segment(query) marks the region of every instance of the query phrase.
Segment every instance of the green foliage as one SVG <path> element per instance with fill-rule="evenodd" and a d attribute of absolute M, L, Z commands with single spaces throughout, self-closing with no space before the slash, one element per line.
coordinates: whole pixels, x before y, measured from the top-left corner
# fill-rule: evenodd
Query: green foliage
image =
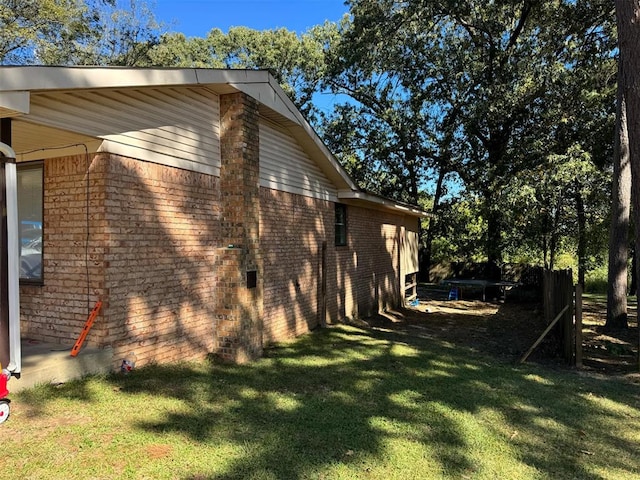
<path fill-rule="evenodd" d="M 586 277 L 585 282 L 585 293 L 600 294 L 607 295 L 608 283 L 608 273 L 606 265 L 602 265 L 589 271 Z"/>
<path fill-rule="evenodd" d="M 76 0 L 7 0 L 0 3 L 0 63 L 5 64 L 22 64 L 43 63 L 41 54 L 55 46 L 60 49 L 75 50 L 78 42 L 87 41 L 93 34 L 91 29 L 95 26 L 97 13 L 104 2 L 87 2 Z"/>
<path fill-rule="evenodd" d="M 402 15 L 404 10 L 392 3 L 352 2 L 351 11 L 353 22 L 343 22 L 340 26 L 340 37 L 327 48 L 327 69 L 322 85 L 345 100 L 339 104 L 332 114 L 326 116 L 321 132 L 340 159 L 357 159 L 362 171 L 372 174 L 366 177 L 355 175 L 356 179 L 364 182 L 364 187 L 377 193 L 416 204 L 423 179 L 429 170 L 437 169 L 436 151 L 437 131 L 429 97 L 422 84 L 413 81 L 413 73 L 424 66 L 415 58 L 423 29 L 414 29 L 411 34 L 406 34 L 411 27 L 390 32 L 394 25 L 387 16 Z"/>
<path fill-rule="evenodd" d="M 162 26 L 156 22 L 153 12 L 144 0 L 128 0 L 129 8 L 115 9 L 111 11 L 102 11 L 100 23 L 98 42 L 88 47 L 89 55 L 85 58 L 84 63 L 104 65 L 129 66 L 150 66 L 149 52 L 158 43 Z"/>
<path fill-rule="evenodd" d="M 26 0 L 0 3 L 0 61 L 7 63 L 85 64 L 181 67 L 268 69 L 311 122 L 355 181 L 365 190 L 410 203 L 429 197 L 433 211 L 443 210 L 423 241 L 428 250 L 432 241 L 434 258 L 482 259 L 488 255 L 506 260 L 524 259 L 552 265 L 562 253 L 572 253 L 582 271 L 602 265 L 606 241 L 616 68 L 612 6 L 607 0 L 538 2 L 501 0 L 496 2 L 349 0 L 350 14 L 336 24 L 324 23 L 300 35 L 282 28 L 260 31 L 234 26 L 226 33 L 214 28 L 204 37 L 188 38 L 180 33 L 164 34 L 145 0 L 123 2 L 112 0 Z M 319 110 L 314 102 L 326 93 L 336 100 L 331 110 Z"/>
<path fill-rule="evenodd" d="M 433 242 L 432 262 L 436 263 L 444 261 L 463 261 L 474 262 L 483 260 L 482 240 L 486 237 L 487 222 L 480 214 L 482 204 L 478 198 L 471 197 L 444 202 L 440 208 L 439 219 L 436 225 L 436 235 Z"/>
<path fill-rule="evenodd" d="M 553 268 L 552 258 L 559 252 L 562 246 L 576 245 L 578 238 L 576 212 L 572 205 L 576 194 L 580 194 L 586 201 L 590 231 L 583 233 L 591 239 L 589 250 L 594 254 L 601 253 L 606 246 L 603 242 L 602 230 L 606 231 L 608 176 L 594 165 L 589 154 L 583 151 L 579 145 L 573 145 L 565 155 L 549 155 L 545 162 L 531 169 L 527 169 L 514 176 L 502 192 L 501 203 L 510 229 L 508 233 L 509 245 L 507 251 L 516 254 L 521 249 L 536 252 L 547 266 Z"/>
<path fill-rule="evenodd" d="M 91 65 L 145 66 L 149 64 L 148 52 L 159 40 L 161 25 L 157 24 L 152 11 L 145 1 L 131 0 L 125 3 L 117 0 L 23 0 L 0 3 L 0 61 L 5 64 Z"/>
<path fill-rule="evenodd" d="M 219 29 L 212 29 L 205 38 L 187 38 L 181 33 L 163 35 L 160 42 L 149 54 L 151 65 L 163 66 L 246 69 L 264 69 L 269 70 L 296 105 L 310 118 L 316 113 L 313 107 L 312 98 L 317 91 L 317 84 L 323 73 L 324 63 L 323 45 L 335 35 L 335 26 L 328 24 L 317 26 L 301 35 L 283 28 L 260 31 L 244 27 L 231 27 L 226 35 Z"/>
<path fill-rule="evenodd" d="M 591 156 L 591 161 L 600 166 L 608 162 L 608 150 L 601 147 L 610 144 L 614 70 L 610 7 L 606 2 L 489 2 L 353 0 L 351 6 L 352 23 L 343 25 L 341 38 L 328 52 L 329 67 L 325 83 L 332 91 L 351 97 L 328 118 L 325 131 L 333 149 L 348 162 L 357 179 L 376 190 L 398 198 L 416 200 L 426 178 L 454 170 L 464 182 L 465 188 L 483 200 L 481 215 L 488 223 L 485 247 L 487 255 L 501 258 L 517 240 L 509 238 L 513 230 L 504 207 L 503 193 L 513 177 L 544 165 L 553 156 L 572 156 L 569 150 L 575 144 Z M 529 219 L 530 227 L 538 222 Z"/>
<path fill-rule="evenodd" d="M 195 68 L 225 68 L 224 62 L 218 56 L 215 46 L 219 44 L 224 34 L 218 28 L 209 32 L 206 37 L 202 38 L 198 37 L 188 38 L 183 33 L 167 33 L 161 36 L 160 42 L 149 52 L 151 65 L 157 66 Z"/>

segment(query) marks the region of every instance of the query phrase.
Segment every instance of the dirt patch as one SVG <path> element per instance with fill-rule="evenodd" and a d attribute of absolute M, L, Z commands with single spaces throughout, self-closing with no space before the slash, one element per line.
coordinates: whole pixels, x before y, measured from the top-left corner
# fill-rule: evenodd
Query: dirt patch
<path fill-rule="evenodd" d="M 166 444 L 152 444 L 145 447 L 148 456 L 153 459 L 162 459 L 170 456 L 173 452 L 173 446 Z"/>
<path fill-rule="evenodd" d="M 420 301 L 416 306 L 382 314 L 367 320 L 367 324 L 372 327 L 408 330 L 456 345 L 515 362 L 531 347 L 546 327 L 542 305 L 537 303 L 507 302 L 484 302 L 478 299 L 448 300 L 446 293 L 438 290 L 424 290 L 419 292 Z M 630 328 L 617 332 L 604 332 L 606 313 L 606 302 L 584 298 L 583 303 L 583 369 L 610 375 L 631 374 L 638 372 L 637 356 L 638 336 L 635 307 L 630 308 L 629 322 Z M 559 348 L 553 330 L 530 356 L 527 361 L 547 364 L 556 367 L 566 366 L 559 354 Z"/>
<path fill-rule="evenodd" d="M 638 373 L 638 329 L 636 304 L 630 305 L 628 318 L 629 328 L 617 331 L 605 331 L 604 327 L 606 316 L 606 302 L 602 301 L 585 299 L 583 303 L 583 355 L 585 368 L 591 369 L 605 373 L 621 374 Z"/>

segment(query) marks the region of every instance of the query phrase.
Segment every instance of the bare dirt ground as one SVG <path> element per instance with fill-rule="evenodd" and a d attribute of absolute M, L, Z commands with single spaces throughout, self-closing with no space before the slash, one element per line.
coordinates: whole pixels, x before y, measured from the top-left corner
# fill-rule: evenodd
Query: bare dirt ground
<path fill-rule="evenodd" d="M 436 289 L 418 291 L 419 302 L 417 306 L 383 314 L 367 320 L 369 326 L 410 330 L 480 352 L 501 358 L 505 361 L 518 362 L 546 328 L 542 304 L 515 302 L 484 302 L 479 299 L 447 300 L 447 293 Z M 606 303 L 586 297 L 583 300 L 583 371 L 611 375 L 624 375 L 638 380 L 638 330 L 635 305 L 629 309 L 629 328 L 619 332 L 603 332 L 606 315 Z M 552 331 L 528 358 L 526 362 L 535 362 L 559 368 L 571 368 L 558 356 L 558 348 Z"/>
<path fill-rule="evenodd" d="M 637 319 L 637 309 L 635 303 L 629 309 L 629 329 L 613 332 L 604 332 L 604 326 L 606 315 L 606 303 L 603 299 L 598 301 L 587 299 L 583 300 L 583 361 L 586 368 L 605 373 L 618 374 L 638 373 L 638 351 L 639 335 Z"/>

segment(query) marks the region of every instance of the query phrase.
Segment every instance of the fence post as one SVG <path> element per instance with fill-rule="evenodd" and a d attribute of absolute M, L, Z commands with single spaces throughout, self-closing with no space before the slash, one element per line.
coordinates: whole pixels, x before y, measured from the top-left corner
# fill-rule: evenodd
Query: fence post
<path fill-rule="evenodd" d="M 578 369 L 582 367 L 582 319 L 582 287 L 580 284 L 576 284 L 575 289 L 575 365 Z"/>
<path fill-rule="evenodd" d="M 553 310 L 554 307 L 553 296 L 554 287 L 553 282 L 554 278 L 553 271 L 545 269 L 543 273 L 543 297 L 544 313 L 545 323 L 548 325 L 554 317 Z"/>
<path fill-rule="evenodd" d="M 546 323 L 549 324 L 551 320 L 567 307 L 554 332 L 559 349 L 564 358 L 569 364 L 573 364 L 576 353 L 576 348 L 575 331 L 573 321 L 573 305 L 574 293 L 572 271 L 571 269 L 560 271 L 545 270 L 543 277 L 544 314 Z"/>
<path fill-rule="evenodd" d="M 563 321 L 563 347 L 564 357 L 568 364 L 572 365 L 574 360 L 575 348 L 575 340 L 573 320 L 573 305 L 574 293 L 572 271 L 569 269 L 559 273 L 562 275 L 562 284 L 560 301 L 562 302 L 562 306 L 569 305 L 569 308 L 565 314 Z"/>

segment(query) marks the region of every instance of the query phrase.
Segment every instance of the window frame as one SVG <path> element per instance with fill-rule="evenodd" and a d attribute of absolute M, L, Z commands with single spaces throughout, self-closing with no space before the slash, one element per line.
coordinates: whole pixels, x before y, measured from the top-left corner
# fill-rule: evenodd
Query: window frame
<path fill-rule="evenodd" d="M 335 234 L 334 240 L 335 246 L 339 247 L 343 246 L 347 246 L 348 242 L 348 229 L 347 227 L 348 223 L 347 205 L 340 203 L 335 203 L 335 220 L 334 224 Z"/>
<path fill-rule="evenodd" d="M 41 237 L 40 268 L 40 276 L 36 278 L 28 278 L 19 276 L 19 285 L 32 285 L 39 286 L 44 285 L 44 202 L 44 161 L 40 160 L 35 161 L 21 162 L 16 164 L 17 174 L 19 176 L 21 171 L 36 170 L 40 171 L 41 185 L 42 185 L 40 202 L 42 214 L 41 223 L 41 228 L 42 232 Z M 20 211 L 20 202 L 18 199 L 18 228 L 22 228 L 22 220 L 19 213 Z M 22 236 L 20 230 L 19 242 L 20 254 L 22 250 Z M 22 263 L 20 259 L 20 264 Z"/>

